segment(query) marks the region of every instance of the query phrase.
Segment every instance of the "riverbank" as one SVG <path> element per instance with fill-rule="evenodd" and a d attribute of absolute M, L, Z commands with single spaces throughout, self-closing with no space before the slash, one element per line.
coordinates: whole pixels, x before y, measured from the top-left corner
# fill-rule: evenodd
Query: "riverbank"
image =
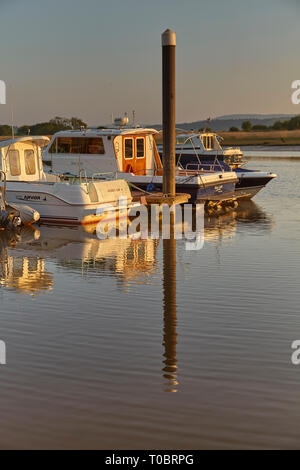
<path fill-rule="evenodd" d="M 284 130 L 278 131 L 258 131 L 242 132 L 244 131 L 236 132 L 220 132 L 219 134 L 223 139 L 223 145 L 238 146 L 258 145 L 269 146 L 289 146 L 300 145 L 300 130 L 294 130 L 290 131 Z"/>
<path fill-rule="evenodd" d="M 227 146 L 295 146 L 300 145 L 300 129 L 289 131 L 285 130 L 275 131 L 252 131 L 246 132 L 242 131 L 232 132 L 227 131 L 225 132 L 217 132 L 218 135 L 223 138 L 222 145 Z M 162 134 L 158 134 L 155 138 L 157 143 L 162 143 Z"/>

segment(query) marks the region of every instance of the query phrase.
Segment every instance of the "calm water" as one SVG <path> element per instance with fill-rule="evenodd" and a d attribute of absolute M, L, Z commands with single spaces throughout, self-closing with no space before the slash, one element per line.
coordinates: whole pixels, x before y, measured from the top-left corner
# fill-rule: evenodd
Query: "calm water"
<path fill-rule="evenodd" d="M 235 213 L 206 221 L 204 249 L 197 252 L 186 252 L 183 241 L 176 241 L 177 267 L 167 255 L 175 247 L 162 241 L 99 241 L 83 230 L 39 228 L 39 232 L 26 231 L 18 245 L 1 237 L 0 337 L 7 344 L 7 366 L 0 366 L 0 448 L 113 448 L 117 449 L 236 448 L 300 448 L 300 368 L 291 364 L 291 342 L 300 338 L 299 282 L 300 264 L 300 161 L 251 161 L 250 167 L 269 168 L 280 176 L 255 198 L 255 204 L 246 203 Z"/>
<path fill-rule="evenodd" d="M 254 159 L 258 157 L 266 159 L 288 158 L 289 159 L 300 159 L 300 146 L 254 146 L 241 146 L 244 156 L 250 159 Z"/>

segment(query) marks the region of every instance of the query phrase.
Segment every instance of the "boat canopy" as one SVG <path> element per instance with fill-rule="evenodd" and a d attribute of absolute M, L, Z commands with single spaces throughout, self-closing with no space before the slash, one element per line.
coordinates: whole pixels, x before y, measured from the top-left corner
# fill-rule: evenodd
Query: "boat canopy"
<path fill-rule="evenodd" d="M 24 136 L 6 140 L 0 141 L 0 169 L 5 172 L 8 181 L 33 181 L 46 179 L 43 169 L 41 154 L 41 147 L 48 145 L 50 140 L 47 136 Z"/>
<path fill-rule="evenodd" d="M 50 141 L 49 137 L 43 136 L 19 136 L 21 137 L 16 137 L 13 139 L 1 140 L 0 143 L 0 148 L 3 148 L 8 147 L 19 142 L 30 143 L 34 144 L 40 147 L 44 147 L 48 145 Z"/>

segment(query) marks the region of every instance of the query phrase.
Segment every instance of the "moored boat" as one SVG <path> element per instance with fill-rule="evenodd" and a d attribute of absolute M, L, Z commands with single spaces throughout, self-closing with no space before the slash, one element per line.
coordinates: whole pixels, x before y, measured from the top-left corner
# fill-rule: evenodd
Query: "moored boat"
<path fill-rule="evenodd" d="M 43 160 L 50 168 L 53 173 L 79 177 L 83 173 L 94 180 L 101 178 L 110 177 L 113 173 L 116 178 L 123 178 L 132 185 L 148 191 L 153 190 L 162 191 L 163 181 L 163 169 L 161 159 L 157 149 L 154 136 L 158 132 L 154 129 L 116 126 L 110 129 L 93 129 L 62 131 L 55 134 L 43 152 Z M 190 170 L 179 167 L 176 170 L 176 191 L 191 194 L 191 202 L 204 201 L 213 198 L 219 199 L 232 198 L 234 194 L 235 185 L 238 180 L 234 171 L 226 172 L 222 170 L 217 171 L 208 169 Z"/>
<path fill-rule="evenodd" d="M 118 217 L 120 213 L 120 197 L 126 198 L 127 206 L 121 206 L 122 214 L 139 203 L 133 201 L 129 187 L 126 181 L 122 180 L 106 181 L 90 181 L 86 179 L 66 182 L 57 176 L 44 173 L 41 155 L 41 147 L 49 143 L 49 139 L 45 137 L 32 137 L 28 136 L 0 142 L 0 169 L 6 174 L 6 199 L 8 205 L 17 206 L 24 212 L 28 206 L 39 213 L 41 222 L 76 225 L 96 223 L 106 217 L 104 210 L 108 205 L 113 217 Z"/>
<path fill-rule="evenodd" d="M 248 169 L 243 166 L 247 163 L 244 159 L 242 151 L 236 147 L 222 148 L 219 138 L 215 133 L 206 132 L 195 134 L 178 134 L 176 140 L 176 164 L 187 170 L 206 170 L 231 172 L 234 170 L 238 178 L 235 188 L 235 194 L 240 198 L 250 199 L 254 196 L 272 180 L 278 176 L 272 172 Z M 158 146 L 160 154 L 162 154 L 162 146 Z"/>

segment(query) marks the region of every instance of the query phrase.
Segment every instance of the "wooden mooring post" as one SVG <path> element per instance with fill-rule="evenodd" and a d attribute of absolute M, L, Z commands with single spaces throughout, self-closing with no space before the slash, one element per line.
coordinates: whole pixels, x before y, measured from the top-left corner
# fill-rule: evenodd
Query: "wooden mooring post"
<path fill-rule="evenodd" d="M 168 197 L 175 198 L 176 193 L 175 174 L 175 141 L 176 137 L 175 122 L 175 61 L 176 35 L 172 30 L 168 29 L 162 34 L 162 72 L 163 114 L 163 194 Z"/>

